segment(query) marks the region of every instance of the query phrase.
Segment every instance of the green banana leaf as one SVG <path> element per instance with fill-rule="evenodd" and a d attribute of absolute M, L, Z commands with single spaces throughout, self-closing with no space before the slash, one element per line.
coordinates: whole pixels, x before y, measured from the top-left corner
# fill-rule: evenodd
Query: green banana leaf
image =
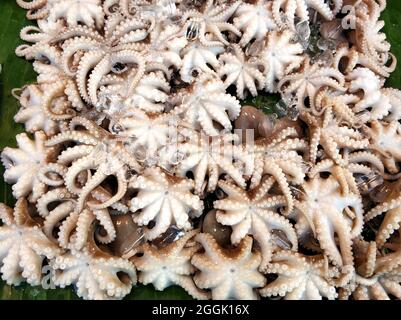
<path fill-rule="evenodd" d="M 0 76 L 0 150 L 7 146 L 16 147 L 15 135 L 24 131 L 23 126 L 15 123 L 12 119 L 19 107 L 17 101 L 11 94 L 12 88 L 20 88 L 28 83 L 35 82 L 36 77 L 31 63 L 16 56 L 14 52 L 16 47 L 23 42 L 19 39 L 19 33 L 22 27 L 33 23 L 25 18 L 26 11 L 16 5 L 15 0 L 0 0 L 0 62 L 2 69 Z M 24 299 L 35 300 L 58 299 L 71 300 L 78 299 L 72 288 L 44 290 L 41 286 L 34 287 L 24 284 L 16 287 L 7 285 L 4 281 L 0 281 L 0 299 L 12 299 L 17 300 Z M 382 16 L 386 24 L 384 31 L 392 46 L 392 51 L 401 63 L 401 34 L 400 30 L 401 0 L 388 0 L 386 9 Z M 170 287 L 162 292 L 154 290 L 153 286 L 136 286 L 125 299 L 155 299 L 159 300 L 166 299 L 190 299 L 189 295 L 182 289 L 178 287 Z M 0 165 L 1 182 L 0 187 L 0 201 L 10 206 L 14 205 L 15 201 L 12 196 L 10 186 L 5 183 L 2 178 L 4 170 Z M 262 105 L 272 106 L 277 97 L 271 97 L 264 95 L 246 101 L 246 102 L 260 107 Z M 387 81 L 387 86 L 401 89 L 401 66 L 397 69 Z"/>

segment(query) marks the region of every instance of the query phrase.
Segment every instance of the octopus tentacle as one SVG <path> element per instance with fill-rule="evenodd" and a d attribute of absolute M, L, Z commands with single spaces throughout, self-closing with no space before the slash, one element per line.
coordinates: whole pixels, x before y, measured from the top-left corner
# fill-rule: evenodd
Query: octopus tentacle
<path fill-rule="evenodd" d="M 27 14 L 26 15 L 27 19 L 32 20 L 42 19 L 47 17 L 49 13 L 49 11 L 44 8 L 39 8 L 41 9 L 32 9 L 28 10 Z"/>
<path fill-rule="evenodd" d="M 72 232 L 74 231 L 77 225 L 79 214 L 75 211 L 69 214 L 69 215 L 60 227 L 59 230 L 58 235 L 58 239 L 60 246 L 64 248 L 68 248 L 70 244 L 70 240 Z"/>
<path fill-rule="evenodd" d="M 110 197 L 109 199 L 102 203 L 98 204 L 90 204 L 91 209 L 101 209 L 106 208 L 110 206 L 121 199 L 125 194 L 127 189 L 128 184 L 125 178 L 125 171 L 121 171 L 116 173 L 116 175 L 118 187 L 116 194 Z"/>
<path fill-rule="evenodd" d="M 77 202 L 77 209 L 79 213 L 84 207 L 85 203 L 85 202 L 91 191 L 96 187 L 102 183 L 107 176 L 107 174 L 106 174 L 100 170 L 98 170 L 86 183 L 84 187 L 80 190 Z M 121 193 L 122 192 L 118 193 L 118 196 L 122 197 Z"/>
<path fill-rule="evenodd" d="M 76 184 L 76 180 L 79 173 L 85 170 L 89 170 L 95 167 L 95 161 L 92 157 L 89 156 L 82 158 L 75 161 L 68 170 L 65 176 L 65 184 L 70 193 L 76 194 L 80 194 L 82 190 L 82 188 L 78 187 Z"/>
<path fill-rule="evenodd" d="M 47 192 L 42 196 L 38 199 L 36 207 L 40 216 L 41 215 L 43 217 L 47 217 L 50 213 L 48 207 L 52 202 L 63 201 L 73 199 L 71 193 L 69 193 L 67 189 L 63 187 L 59 187 L 61 188 L 56 188 Z"/>
<path fill-rule="evenodd" d="M 47 215 L 43 226 L 43 231 L 48 238 L 55 242 L 57 242 L 57 240 L 54 235 L 54 232 L 56 228 L 57 228 L 59 223 L 67 217 L 74 211 L 75 205 L 74 203 L 67 201 L 58 206 Z"/>
<path fill-rule="evenodd" d="M 52 163 L 42 167 L 38 172 L 38 178 L 41 182 L 46 184 L 47 185 L 55 187 L 60 186 L 64 184 L 64 178 L 67 171 L 66 167 L 60 164 L 54 163 Z M 50 174 L 52 175 L 56 174 L 60 178 L 59 179 L 47 176 Z"/>
<path fill-rule="evenodd" d="M 401 205 L 401 196 L 398 197 L 393 199 L 388 202 L 386 202 L 377 206 L 369 211 L 369 212 L 365 214 L 365 221 L 369 221 L 380 215 L 384 212 L 388 210 L 392 210 Z"/>
<path fill-rule="evenodd" d="M 62 165 L 67 165 L 78 159 L 83 158 L 89 155 L 93 152 L 93 146 L 82 145 L 79 145 L 72 147 L 67 150 L 63 151 L 58 157 L 57 161 Z"/>
<path fill-rule="evenodd" d="M 100 186 L 91 191 L 91 196 L 96 200 L 101 203 L 105 203 L 107 201 L 111 198 L 111 196 L 105 189 Z M 115 201 L 109 206 L 123 213 L 127 213 L 129 210 L 128 206 L 119 201 Z M 88 206 L 92 208 L 93 208 L 92 203 L 91 201 L 88 201 Z"/>
<path fill-rule="evenodd" d="M 82 248 L 87 242 L 89 234 L 88 235 L 88 230 L 90 229 L 93 222 L 96 218 L 95 214 L 91 211 L 87 209 L 84 209 L 79 215 L 76 224 L 77 225 L 75 235 L 74 233 L 75 238 L 74 239 L 73 246 L 78 250 L 82 249 Z"/>
<path fill-rule="evenodd" d="M 33 0 L 29 1 L 21 0 L 17 0 L 17 4 L 21 7 L 28 10 L 32 9 L 36 9 L 40 8 L 46 4 L 47 0 Z"/>
<path fill-rule="evenodd" d="M 264 168 L 264 172 L 265 172 L 271 175 L 275 178 L 277 183 L 282 191 L 286 199 L 287 203 L 286 210 L 282 213 L 285 214 L 289 214 L 293 209 L 293 199 L 290 188 L 284 173 L 281 168 L 277 165 L 273 163 L 267 163 L 265 162 Z"/>
<path fill-rule="evenodd" d="M 64 94 L 65 87 L 65 83 L 61 81 L 60 82 L 51 87 L 44 95 L 42 104 L 46 114 L 50 119 L 55 120 L 65 120 L 73 118 L 76 114 L 75 110 L 71 108 L 66 107 L 63 111 L 63 114 L 55 113 L 52 109 L 52 103 L 53 101 L 56 97 Z"/>

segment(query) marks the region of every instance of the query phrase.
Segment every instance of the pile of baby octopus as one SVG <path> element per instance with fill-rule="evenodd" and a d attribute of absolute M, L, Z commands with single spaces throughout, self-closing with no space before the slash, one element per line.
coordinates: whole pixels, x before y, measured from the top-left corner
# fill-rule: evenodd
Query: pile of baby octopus
<path fill-rule="evenodd" d="M 401 125 L 401 91 L 383 86 L 396 67 L 396 59 L 390 52 L 380 15 L 387 5 L 385 0 L 16 0 L 38 24 L 21 29 L 21 37 L 27 44 L 19 45 L 15 54 L 33 61 L 38 81 L 13 91 L 21 106 L 14 121 L 24 124 L 26 133 L 16 135 L 17 148 L 5 148 L 1 153 L 5 181 L 12 185 L 13 196 L 17 199 L 14 210 L 1 203 L 0 254 L 2 278 L 9 284 L 43 285 L 44 267 L 51 268 L 51 282 L 58 287 L 72 286 L 83 299 L 121 299 L 139 284 L 152 284 L 157 291 L 176 284 L 198 299 L 401 299 Z M 281 97 L 270 115 L 244 102 L 257 95 Z"/>

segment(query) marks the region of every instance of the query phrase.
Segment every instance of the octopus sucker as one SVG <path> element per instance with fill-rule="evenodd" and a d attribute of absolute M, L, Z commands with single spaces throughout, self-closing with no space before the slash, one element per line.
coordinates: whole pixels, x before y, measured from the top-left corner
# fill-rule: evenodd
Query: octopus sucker
<path fill-rule="evenodd" d="M 0 275 L 9 284 L 40 285 L 44 279 L 42 267 L 50 268 L 53 283 L 60 288 L 71 286 L 82 299 L 123 299 L 140 283 L 161 291 L 170 286 L 179 286 L 195 299 L 240 299 L 331 300 L 339 299 L 372 300 L 401 299 L 401 90 L 386 87 L 386 81 L 396 69 L 397 62 L 383 28 L 382 14 L 387 5 L 387 0 L 208 0 L 204 1 L 158 0 L 15 0 L 36 23 L 23 27 L 19 35 L 25 43 L 18 46 L 14 54 L 31 62 L 38 79 L 11 92 L 20 104 L 13 121 L 22 124 L 25 132 L 16 135 L 16 146 L 5 147 L 1 153 L 5 182 L 10 184 L 16 203 L 14 209 L 0 203 Z M 355 23 L 350 30 L 344 26 L 348 23 Z"/>

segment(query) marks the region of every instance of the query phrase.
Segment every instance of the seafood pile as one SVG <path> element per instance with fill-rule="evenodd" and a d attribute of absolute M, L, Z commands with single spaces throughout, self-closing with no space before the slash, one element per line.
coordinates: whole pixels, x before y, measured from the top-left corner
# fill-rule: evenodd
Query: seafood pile
<path fill-rule="evenodd" d="M 384 33 L 381 15 L 387 0 L 16 0 L 37 25 L 24 27 L 19 35 L 26 43 L 15 49 L 18 56 L 33 61 L 37 81 L 13 92 L 21 104 L 14 121 L 24 124 L 26 132 L 16 135 L 17 148 L 6 147 L 1 154 L 5 181 L 11 185 L 16 208 L 0 204 L 0 273 L 7 284 L 41 285 L 44 267 L 51 270 L 51 281 L 58 287 L 72 286 L 83 299 L 121 299 L 135 289 L 136 284 L 152 284 L 157 291 L 176 284 L 197 299 L 401 299 L 401 125 L 401 91 L 383 85 L 397 65 Z M 249 104 L 250 98 L 257 96 L 280 96 L 271 115 Z"/>

